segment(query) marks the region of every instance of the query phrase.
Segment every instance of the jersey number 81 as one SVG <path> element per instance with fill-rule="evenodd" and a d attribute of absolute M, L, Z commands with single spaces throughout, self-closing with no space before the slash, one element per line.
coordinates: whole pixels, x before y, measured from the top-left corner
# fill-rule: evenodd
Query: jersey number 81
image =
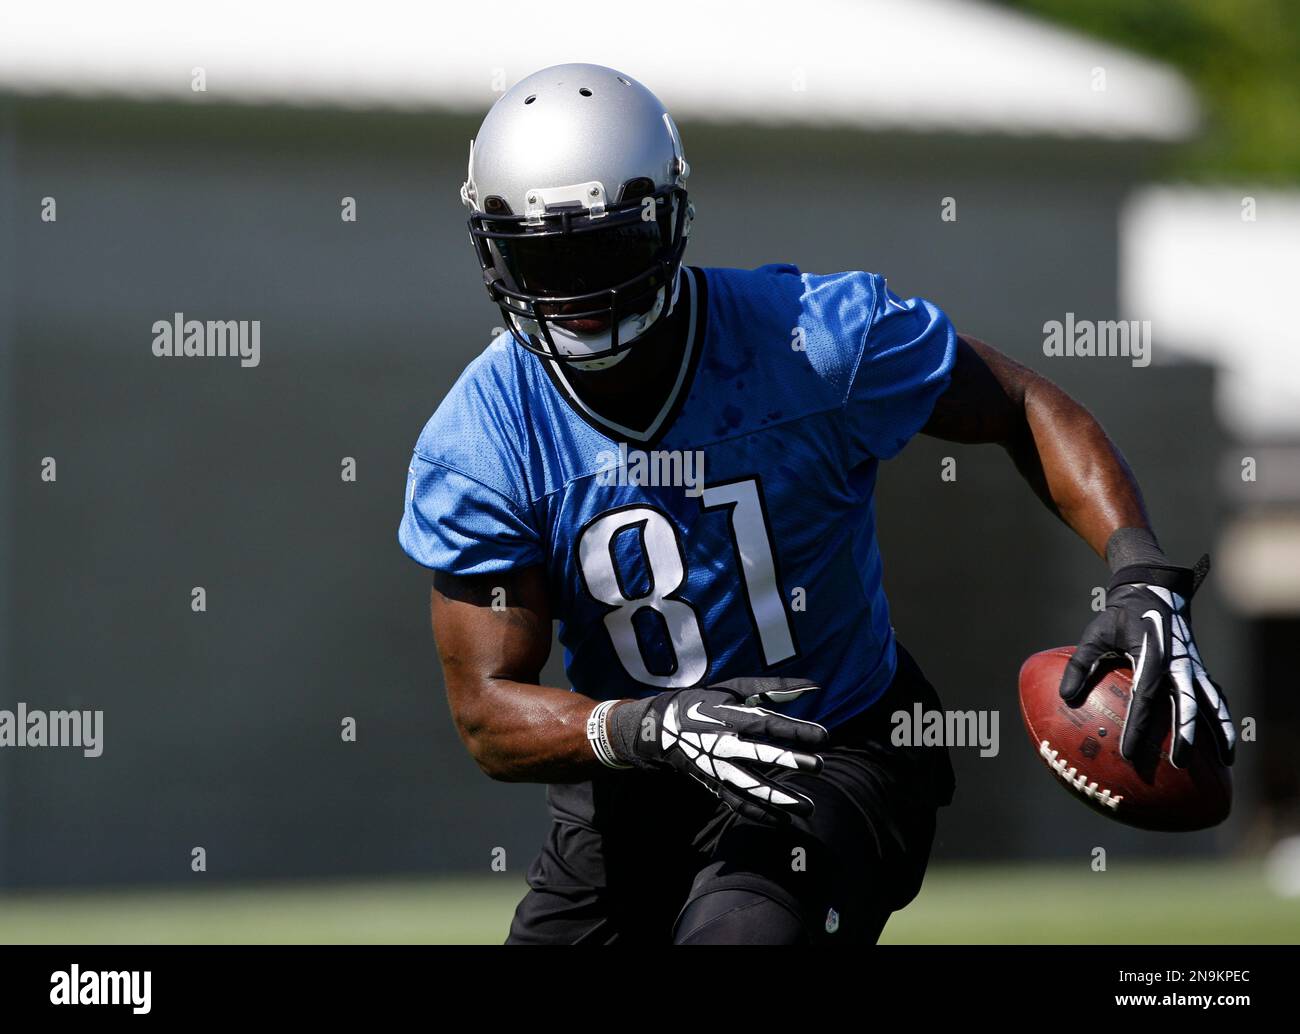
<path fill-rule="evenodd" d="M 675 596 L 686 580 L 685 556 L 674 525 L 664 513 L 650 506 L 633 506 L 604 513 L 585 527 L 578 541 L 578 561 L 586 585 L 593 598 L 612 608 L 603 618 L 617 656 L 632 680 L 664 689 L 686 688 L 701 683 L 708 670 L 708 657 L 698 613 L 688 602 Z M 701 497 L 704 510 L 725 509 L 730 512 L 730 527 L 751 616 L 758 635 L 765 666 L 770 667 L 796 655 L 789 615 L 778 583 L 770 533 L 757 477 L 706 486 Z M 626 595 L 616 569 L 612 546 L 617 534 L 637 527 L 649 573 L 650 590 L 639 598 Z M 660 676 L 648 670 L 634 626 L 634 616 L 646 607 L 660 614 L 674 654 L 673 671 Z"/>

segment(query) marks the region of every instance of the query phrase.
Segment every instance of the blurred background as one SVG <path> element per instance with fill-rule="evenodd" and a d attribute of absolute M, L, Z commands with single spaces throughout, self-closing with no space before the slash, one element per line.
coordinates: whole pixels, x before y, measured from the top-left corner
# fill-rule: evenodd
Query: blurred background
<path fill-rule="evenodd" d="M 1290 314 L 1300 262 L 1300 10 L 1288 0 L 835 0 L 607 7 L 500 0 L 488 10 L 398 3 L 14 3 L 0 13 L 0 708 L 103 710 L 103 756 L 67 749 L 0 748 L 0 941 L 500 941 L 547 823 L 543 787 L 493 784 L 479 773 L 452 729 L 426 617 L 430 577 L 396 546 L 408 457 L 419 430 L 465 364 L 490 342 L 500 315 L 484 296 L 457 195 L 472 134 L 494 98 L 527 73 L 562 60 L 609 64 L 647 83 L 675 113 L 690 161 L 697 216 L 687 261 L 736 267 L 788 260 L 808 271 L 879 270 L 898 293 L 932 298 L 957 323 L 1056 380 L 1095 411 L 1138 474 L 1165 551 L 1187 564 L 1208 549 L 1216 566 L 1194 609 L 1200 650 L 1254 736 L 1240 747 L 1233 818 L 1201 835 L 1161 835 L 1122 828 L 1070 802 L 1031 750 L 1017 714 L 1016 673 L 1027 654 L 1079 638 L 1106 568 L 1041 508 L 1000 451 L 918 440 L 881 472 L 879 523 L 895 627 L 951 707 L 1000 710 L 1001 753 L 954 752 L 959 781 L 921 898 L 887 927 L 885 941 L 1300 941 L 1300 706 L 1293 658 L 1300 634 L 1300 332 Z M 261 363 L 155 358 L 152 325 L 185 318 L 261 321 Z M 1151 321 L 1152 363 L 1044 355 L 1044 323 L 1068 319 Z M 944 456 L 959 458 L 955 483 L 937 476 Z"/>

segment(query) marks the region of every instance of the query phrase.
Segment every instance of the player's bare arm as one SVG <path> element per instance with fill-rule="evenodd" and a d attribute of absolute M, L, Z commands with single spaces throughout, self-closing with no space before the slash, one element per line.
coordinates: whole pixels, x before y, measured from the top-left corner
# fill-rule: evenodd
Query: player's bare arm
<path fill-rule="evenodd" d="M 540 685 L 540 673 L 550 653 L 551 620 L 543 569 L 536 566 L 491 575 L 456 576 L 436 571 L 431 592 L 431 621 L 444 673 L 450 707 L 460 737 L 484 773 L 500 781 L 564 783 L 588 779 L 603 768 L 640 768 L 680 773 L 697 780 L 738 811 L 762 820 L 810 812 L 814 805 L 805 795 L 777 787 L 761 773 L 765 767 L 817 772 L 822 760 L 813 752 L 826 741 L 827 731 L 820 725 L 783 716 L 763 706 L 784 703 L 817 687 L 804 680 L 785 678 L 740 678 L 710 687 L 667 692 L 645 700 L 621 699 L 602 703 L 572 690 Z M 708 748 L 699 737 L 712 734 Z"/>
<path fill-rule="evenodd" d="M 460 576 L 436 572 L 431 593 L 431 622 L 444 673 L 450 709 L 459 735 L 480 768 L 492 778 L 504 781 L 567 782 L 589 777 L 599 766 L 585 735 L 586 718 L 597 702 L 566 688 L 542 686 L 538 681 L 551 649 L 551 616 L 541 567 L 532 567 L 490 575 Z"/>
<path fill-rule="evenodd" d="M 1133 701 L 1123 733 L 1121 752 L 1130 760 L 1157 752 L 1170 720 L 1175 724 L 1171 755 L 1175 766 L 1188 763 L 1199 721 L 1215 741 L 1224 763 L 1232 763 L 1236 736 L 1223 691 L 1208 675 L 1191 633 L 1190 600 L 1208 570 L 1208 557 L 1189 570 L 1169 562 L 1152 534 L 1139 486 L 1124 458 L 1089 411 L 1054 384 L 978 339 L 960 334 L 950 385 L 939 399 L 922 433 L 953 442 L 1002 444 L 1042 501 L 1110 565 L 1112 573 L 1105 610 L 1090 623 L 1064 672 L 1060 695 L 1073 706 L 1082 705 L 1108 657 L 1126 656 L 1135 671 Z M 1172 699 L 1172 717 L 1158 702 Z"/>
<path fill-rule="evenodd" d="M 963 443 L 995 443 L 1004 447 L 1036 494 L 1104 560 L 1110 535 L 1122 528 L 1150 528 L 1138 483 L 1124 458 L 1089 411 L 1052 382 L 980 340 L 964 334 L 960 337 L 950 386 L 939 399 L 923 433 L 941 439 Z"/>

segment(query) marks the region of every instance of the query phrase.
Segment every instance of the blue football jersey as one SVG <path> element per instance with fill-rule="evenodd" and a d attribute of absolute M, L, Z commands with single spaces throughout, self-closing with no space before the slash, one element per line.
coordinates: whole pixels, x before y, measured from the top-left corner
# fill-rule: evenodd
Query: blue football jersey
<path fill-rule="evenodd" d="M 957 335 L 945 314 L 926 300 L 897 298 L 880 275 L 858 271 L 814 276 L 787 264 L 750 270 L 684 268 L 681 304 L 688 306 L 689 341 L 678 382 L 650 428 L 627 429 L 587 409 L 570 388 L 562 366 L 523 350 L 504 333 L 468 366 L 421 433 L 412 458 L 399 541 L 410 557 L 429 568 L 471 576 L 542 564 L 572 689 L 596 699 L 633 697 L 740 676 L 781 675 L 813 679 L 821 688 L 785 706 L 786 713 L 834 726 L 871 705 L 894 676 L 896 653 L 876 536 L 873 495 L 879 461 L 894 456 L 926 421 L 950 377 Z"/>

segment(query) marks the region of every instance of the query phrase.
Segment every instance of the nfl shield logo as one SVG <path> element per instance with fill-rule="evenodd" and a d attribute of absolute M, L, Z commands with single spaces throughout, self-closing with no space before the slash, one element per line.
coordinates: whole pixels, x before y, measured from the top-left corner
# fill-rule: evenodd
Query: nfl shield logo
<path fill-rule="evenodd" d="M 833 934 L 838 930 L 840 921 L 839 913 L 833 908 L 828 909 L 825 925 L 825 929 L 828 934 Z"/>

